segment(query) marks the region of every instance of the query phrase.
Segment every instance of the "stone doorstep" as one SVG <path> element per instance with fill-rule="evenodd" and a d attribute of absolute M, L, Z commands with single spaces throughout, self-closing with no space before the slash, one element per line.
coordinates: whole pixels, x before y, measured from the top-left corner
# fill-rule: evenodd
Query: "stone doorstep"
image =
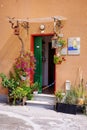
<path fill-rule="evenodd" d="M 36 94 L 33 96 L 44 97 L 48 97 L 51 98 L 49 97 L 55 98 L 55 95 L 47 94 Z"/>
<path fill-rule="evenodd" d="M 34 94 L 33 96 L 33 100 L 42 101 L 49 101 L 47 102 L 51 101 L 54 101 L 56 99 L 55 95 L 43 94 Z"/>
<path fill-rule="evenodd" d="M 53 110 L 55 109 L 55 105 L 56 104 L 45 101 L 39 101 L 31 100 L 27 100 L 26 103 L 27 107 L 28 106 L 38 107 L 39 109 L 39 107 Z"/>
<path fill-rule="evenodd" d="M 56 105 L 54 104 L 49 102 L 43 101 L 38 101 L 30 100 L 25 101 L 27 102 L 25 103 L 30 104 L 43 105 Z"/>
<path fill-rule="evenodd" d="M 31 106 L 40 107 L 42 107 L 54 109 L 55 103 L 55 95 L 43 94 L 36 94 L 32 95 L 34 96 L 32 100 L 28 100 L 26 101 L 26 105 L 30 106 L 29 105 Z"/>

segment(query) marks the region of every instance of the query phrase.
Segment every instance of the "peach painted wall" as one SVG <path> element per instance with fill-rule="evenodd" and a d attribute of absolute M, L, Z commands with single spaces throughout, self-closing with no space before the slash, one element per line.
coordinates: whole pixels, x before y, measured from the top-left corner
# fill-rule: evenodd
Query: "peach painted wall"
<path fill-rule="evenodd" d="M 37 18 L 46 17 L 59 16 L 63 16 L 67 18 L 67 19 L 63 32 L 64 32 L 64 36 L 66 39 L 70 37 L 80 37 L 81 39 L 81 52 L 79 56 L 66 56 L 66 62 L 62 63 L 61 65 L 57 65 L 56 68 L 56 85 L 57 89 L 61 87 L 65 88 L 64 87 L 64 84 L 66 79 L 70 80 L 73 85 L 79 78 L 78 71 L 79 66 L 83 72 L 84 83 L 85 82 L 86 84 L 87 78 L 87 68 L 86 70 L 87 62 L 86 58 L 87 56 L 87 35 L 86 37 L 87 29 L 87 0 L 41 0 L 0 0 L 0 72 L 3 72 L 7 74 L 12 67 L 12 65 L 15 59 L 19 53 L 21 46 L 20 42 L 16 36 L 14 36 L 13 31 L 10 26 L 10 25 L 7 20 L 7 16 L 11 17 L 22 18 Z M 25 42 L 25 49 L 28 50 L 29 48 L 30 41 L 30 37 L 26 34 L 26 32 L 22 30 L 21 34 L 24 42 Z M 30 33 L 34 33 L 33 31 L 34 29 L 35 33 L 39 33 L 37 29 L 39 25 L 35 23 L 36 24 L 32 23 L 30 25 Z M 3 90 L 5 89 L 0 88 L 0 93 L 5 93 L 7 92 Z M 51 29 L 50 29 L 52 33 L 52 28 L 53 27 L 50 27 Z M 49 32 L 47 29 L 47 33 Z"/>

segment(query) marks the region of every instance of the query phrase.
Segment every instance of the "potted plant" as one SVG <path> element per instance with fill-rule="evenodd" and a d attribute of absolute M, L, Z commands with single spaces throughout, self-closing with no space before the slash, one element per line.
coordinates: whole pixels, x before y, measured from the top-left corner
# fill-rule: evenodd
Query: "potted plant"
<path fill-rule="evenodd" d="M 17 87 L 18 85 L 19 87 L 19 83 L 20 84 L 18 80 L 16 80 L 13 78 L 8 78 L 5 74 L 1 73 L 0 74 L 1 79 L 2 77 L 2 82 L 1 83 L 3 87 L 8 89 L 8 102 L 13 101 L 13 99 L 10 95 L 14 89 L 15 90 Z"/>
<path fill-rule="evenodd" d="M 27 76 L 26 72 L 22 71 L 20 71 L 20 76 L 21 80 L 24 80 L 22 81 L 26 80 Z"/>
<path fill-rule="evenodd" d="M 76 97 L 77 97 L 76 92 L 72 89 L 70 91 L 65 94 L 64 99 L 63 101 L 61 100 L 62 102 L 59 102 L 56 104 L 56 110 L 57 110 L 57 112 L 69 113 L 68 114 L 76 114 L 76 110 L 78 109 L 76 108 Z M 59 97 L 61 97 L 61 93 L 59 93 Z M 60 98 L 61 99 L 61 98 Z"/>
<path fill-rule="evenodd" d="M 15 77 L 12 77 L 8 78 L 5 74 L 1 73 L 0 76 L 2 78 L 2 82 L 1 83 L 3 87 L 8 89 L 8 103 L 12 105 L 13 104 L 14 105 L 18 104 L 17 105 L 19 104 L 24 105 L 24 104 L 26 100 L 27 97 L 29 100 L 31 99 L 33 95 L 32 92 L 33 86 L 31 86 L 27 85 L 27 82 L 25 81 L 21 81 L 20 78 L 13 76 Z"/>
<path fill-rule="evenodd" d="M 54 55 L 54 64 L 60 64 L 67 59 L 63 58 L 65 57 L 61 55 L 61 50 L 66 46 L 66 42 L 63 38 L 58 36 L 56 39 L 56 46 L 58 47 L 56 47 L 58 50 L 58 54 Z M 55 42 L 55 37 L 54 40 Z M 56 33 L 55 35 L 57 35 Z"/>
<path fill-rule="evenodd" d="M 65 62 L 65 60 L 64 56 L 60 56 L 54 55 L 54 64 L 61 64 L 64 60 Z"/>
<path fill-rule="evenodd" d="M 1 73 L 0 76 L 2 79 L 2 83 L 1 81 L 2 86 L 8 89 L 8 102 L 11 104 L 18 104 L 18 102 L 23 101 L 23 100 L 26 96 L 29 99 L 33 98 L 32 97 L 32 88 L 33 88 L 30 83 L 31 82 L 30 79 L 30 74 L 34 74 L 35 64 L 35 59 L 32 53 L 30 53 L 26 52 L 22 57 L 18 56 L 20 57 L 16 58 L 16 60 L 13 66 L 13 70 L 11 72 L 10 70 L 9 79 L 5 74 Z"/>
<path fill-rule="evenodd" d="M 87 116 L 87 95 L 85 95 L 85 103 L 84 101 L 85 110 L 84 112 Z"/>
<path fill-rule="evenodd" d="M 32 90 L 33 94 L 38 94 L 38 91 L 40 86 L 38 82 L 36 82 L 32 84 Z"/>
<path fill-rule="evenodd" d="M 20 55 L 17 59 L 16 57 L 16 60 L 14 64 L 14 66 L 18 74 L 22 80 L 25 80 L 26 77 L 30 77 L 30 74 L 34 75 L 32 74 L 34 74 L 35 66 L 36 61 L 34 56 L 31 52 L 28 52 L 24 53 L 25 54 L 21 57 Z"/>
<path fill-rule="evenodd" d="M 86 107 L 85 108 L 86 104 L 85 106 L 86 96 L 85 97 L 86 93 L 84 92 L 86 92 L 83 84 L 83 78 L 80 83 L 76 88 L 77 98 L 77 112 L 80 113 L 85 113 Z"/>
<path fill-rule="evenodd" d="M 85 93 L 84 88 L 82 84 L 82 83 L 76 88 L 77 96 L 77 104 L 79 105 L 83 105 L 85 101 Z"/>
<path fill-rule="evenodd" d="M 66 46 L 66 41 L 60 37 L 59 39 L 58 37 L 58 47 L 62 48 L 61 49 Z"/>
<path fill-rule="evenodd" d="M 61 103 L 65 94 L 60 90 L 58 90 L 55 94 L 56 98 L 56 102 L 59 103 Z"/>
<path fill-rule="evenodd" d="M 61 56 L 58 56 L 54 55 L 54 64 L 56 64 L 60 63 L 61 64 L 62 63 L 62 59 Z"/>
<path fill-rule="evenodd" d="M 12 93 L 10 93 L 10 96 L 13 97 L 13 101 L 12 104 L 14 105 L 18 104 L 16 105 L 24 105 L 26 101 L 27 97 L 27 96 L 29 93 L 29 91 L 30 87 L 26 86 L 27 87 L 22 87 L 18 86 L 17 88 L 12 91 Z"/>

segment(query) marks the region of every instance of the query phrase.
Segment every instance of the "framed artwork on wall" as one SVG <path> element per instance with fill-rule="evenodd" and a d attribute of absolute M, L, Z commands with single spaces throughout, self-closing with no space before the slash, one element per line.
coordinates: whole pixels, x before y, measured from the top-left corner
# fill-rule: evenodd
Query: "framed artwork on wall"
<path fill-rule="evenodd" d="M 79 55 L 80 53 L 80 37 L 72 37 L 68 38 L 68 55 Z"/>

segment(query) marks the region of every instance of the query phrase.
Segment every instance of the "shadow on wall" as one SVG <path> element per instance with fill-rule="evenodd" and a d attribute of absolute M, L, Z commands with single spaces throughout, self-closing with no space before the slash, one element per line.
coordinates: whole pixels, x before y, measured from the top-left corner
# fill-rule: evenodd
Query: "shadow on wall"
<path fill-rule="evenodd" d="M 0 94 L 0 103 L 8 103 L 8 96 L 3 94 Z"/>

